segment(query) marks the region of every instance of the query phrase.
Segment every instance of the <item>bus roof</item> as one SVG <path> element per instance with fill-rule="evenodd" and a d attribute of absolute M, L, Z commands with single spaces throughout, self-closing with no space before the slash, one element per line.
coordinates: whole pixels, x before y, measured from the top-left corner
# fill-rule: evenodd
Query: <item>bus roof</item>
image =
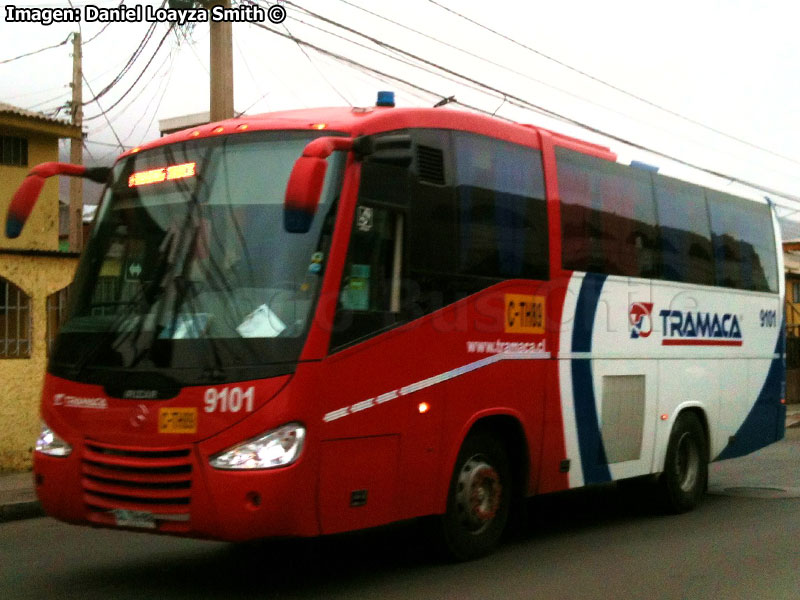
<path fill-rule="evenodd" d="M 551 136 L 555 142 L 598 157 L 615 160 L 615 156 L 608 148 L 573 138 L 531 125 L 518 124 L 475 113 L 447 108 L 401 108 L 376 106 L 365 108 L 345 108 L 339 107 L 293 110 L 242 116 L 235 118 L 190 128 L 170 134 L 123 153 L 120 158 L 144 150 L 191 139 L 205 138 L 223 134 L 232 134 L 264 130 L 327 130 L 344 133 L 354 137 L 407 128 L 432 128 L 468 131 L 526 145 L 540 146 L 540 134 Z"/>

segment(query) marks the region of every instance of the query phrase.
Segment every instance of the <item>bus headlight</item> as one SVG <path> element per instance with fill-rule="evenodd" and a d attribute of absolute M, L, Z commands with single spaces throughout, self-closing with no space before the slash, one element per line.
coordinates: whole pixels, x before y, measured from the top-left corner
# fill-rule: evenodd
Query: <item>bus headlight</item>
<path fill-rule="evenodd" d="M 306 431 L 305 427 L 298 423 L 290 423 L 225 450 L 211 457 L 210 462 L 211 466 L 220 469 L 267 469 L 286 466 L 295 462 L 302 452 Z"/>
<path fill-rule="evenodd" d="M 44 454 L 52 456 L 65 457 L 69 455 L 72 450 L 71 446 L 51 430 L 47 424 L 42 421 L 40 432 L 35 445 L 35 450 Z"/>

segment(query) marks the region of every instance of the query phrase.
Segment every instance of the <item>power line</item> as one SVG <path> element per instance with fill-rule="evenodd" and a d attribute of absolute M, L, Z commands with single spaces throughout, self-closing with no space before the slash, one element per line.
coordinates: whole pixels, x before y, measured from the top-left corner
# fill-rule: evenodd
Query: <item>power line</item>
<path fill-rule="evenodd" d="M 37 102 L 36 104 L 26 107 L 28 110 L 32 110 L 38 107 L 55 101 L 60 99 L 64 96 L 70 94 L 67 92 L 63 92 L 56 96 L 43 101 Z M 42 93 L 53 89 L 70 87 L 66 84 L 63 84 L 59 86 L 55 86 L 33 92 L 28 92 L 11 97 L 8 99 Z M 107 73 L 115 69 L 117 67 L 112 67 L 107 69 L 90 80 L 94 83 Z M 63 108 L 66 106 L 64 105 L 56 108 Z"/>
<path fill-rule="evenodd" d="M 352 104 L 329 79 L 315 64 L 302 45 L 297 44 L 298 49 L 299 49 L 314 69 L 326 83 L 347 105 L 352 107 Z M 239 4 L 246 3 L 256 6 L 259 6 L 259 2 L 252 0 L 242 0 Z M 290 37 L 292 35 L 284 21 L 282 25 Z"/>
<path fill-rule="evenodd" d="M 561 114 L 530 102 L 522 98 L 451 70 L 353 29 L 298 6 L 289 0 L 284 0 L 284 2 L 335 26 L 362 37 L 382 47 L 393 50 L 470 82 L 504 97 L 509 103 L 524 109 L 533 109 L 549 116 L 633 148 L 667 159 L 679 164 L 693 168 L 719 178 L 744 185 L 767 193 L 781 196 L 796 201 L 800 201 L 800 197 L 753 182 L 726 174 L 710 168 L 702 167 L 671 155 L 648 147 L 599 128 Z M 340 55 L 327 51 L 293 36 L 290 37 L 263 25 L 255 24 L 273 33 L 297 41 L 309 47 L 352 64 L 363 65 Z M 430 91 L 383 72 L 374 70 L 382 75 L 429 93 Z M 477 109 L 486 114 L 490 114 L 487 110 Z M 469 108 L 474 108 L 459 102 Z"/>
<path fill-rule="evenodd" d="M 428 65 L 453 76 L 476 85 L 485 90 L 489 90 L 499 96 L 514 100 L 525 105 L 524 107 L 535 110 L 543 114 L 564 120 L 578 126 L 606 135 L 600 130 L 576 120 L 562 115 L 544 107 L 533 103 L 513 94 L 509 93 L 443 66 L 439 65 L 434 62 L 382 41 L 376 38 L 339 23 L 295 4 L 289 0 L 284 0 L 285 4 L 291 5 L 316 18 L 364 38 L 381 47 L 391 50 Z"/>
<path fill-rule="evenodd" d="M 111 143 L 98 141 L 94 140 L 86 139 L 84 143 L 97 145 L 115 148 L 120 148 L 119 143 Z M 125 150 L 134 146 L 124 146 Z"/>
<path fill-rule="evenodd" d="M 175 29 L 184 39 L 190 50 L 195 57 L 199 65 L 210 75 L 209 69 L 206 65 L 201 59 L 195 50 L 192 41 L 188 37 L 182 26 Z M 178 39 L 178 45 L 181 46 L 180 39 Z M 176 39 L 178 35 L 176 32 Z"/>
<path fill-rule="evenodd" d="M 613 90 L 694 125 L 701 127 L 729 139 L 795 164 L 800 164 L 797 160 L 735 136 L 696 120 L 637 95 L 568 64 L 520 42 L 479 22 L 472 19 L 455 10 L 441 4 L 435 0 L 427 0 L 432 4 L 516 45 L 531 52 Z"/>
<path fill-rule="evenodd" d="M 518 70 L 462 48 L 403 24 L 346 0 L 339 0 L 343 3 L 365 13 L 424 38 L 495 67 L 499 68 L 542 86 L 549 88 L 567 96 L 630 120 L 667 133 L 672 136 L 678 136 L 698 145 L 704 146 L 719 153 L 723 153 L 733 158 L 741 160 L 745 158 L 728 150 L 721 150 L 708 142 L 685 134 L 678 134 L 674 130 L 652 123 L 647 120 L 639 118 L 610 106 L 598 102 L 536 78 Z M 762 168 L 784 175 L 790 175 L 786 171 L 761 163 Z M 316 28 L 332 35 L 337 35 L 308 23 L 304 23 L 310 27 Z M 504 100 L 494 112 L 493 116 L 505 104 Z M 800 162 L 787 159 L 800 165 Z M 346 40 L 343 36 L 335 36 Z M 304 22 L 294 17 L 299 22 Z M 770 150 L 761 149 L 767 152 Z"/>
<path fill-rule="evenodd" d="M 89 148 L 85 139 L 84 139 L 82 143 L 83 143 L 83 147 L 89 155 L 90 158 L 95 165 L 97 161 L 95 157 Z"/>
<path fill-rule="evenodd" d="M 30 52 L 11 58 L 0 61 L 0 64 L 4 64 L 37 54 L 47 50 L 56 48 L 64 45 L 68 43 L 70 39 L 72 34 L 70 33 L 63 41 L 55 45 L 49 46 Z"/>
<path fill-rule="evenodd" d="M 151 39 L 156 27 L 155 21 L 148 28 L 143 38 L 126 63 L 112 81 L 103 88 L 91 99 L 84 102 L 84 106 L 96 101 L 110 91 L 130 70 L 141 55 L 144 49 Z"/>
<path fill-rule="evenodd" d="M 175 26 L 175 23 L 171 23 L 167 31 L 160 41 L 154 52 L 138 76 L 128 89 L 110 106 L 100 114 L 84 119 L 84 121 L 94 120 L 95 119 L 106 114 L 120 104 L 124 99 L 138 83 L 160 50 L 169 35 Z M 97 97 L 96 95 L 95 102 Z"/>
<path fill-rule="evenodd" d="M 341 98 L 342 98 L 347 105 L 352 107 L 352 104 L 336 87 L 315 64 L 304 48 L 298 43 L 297 45 L 300 50 L 308 60 L 311 65 L 335 93 Z M 283 27 L 290 36 L 292 35 L 284 21 Z"/>
<path fill-rule="evenodd" d="M 368 71 L 379 75 L 387 79 L 426 93 L 434 97 L 441 98 L 443 95 L 408 81 L 404 79 L 363 64 L 344 56 L 328 50 L 290 34 L 286 34 L 266 26 L 261 23 L 256 22 L 252 22 L 251 25 L 261 28 L 271 33 L 313 49 L 322 54 L 333 58 L 354 68 Z M 461 102 L 457 103 L 471 110 L 488 115 L 491 114 L 486 110 Z M 503 120 L 510 122 L 510 120 L 500 117 Z"/>
<path fill-rule="evenodd" d="M 370 51 L 416 69 L 435 75 L 440 78 L 447 80 L 480 92 L 486 93 L 482 88 L 439 73 L 435 70 L 402 58 L 398 57 L 396 52 L 394 53 L 382 52 L 378 49 L 366 45 L 352 39 L 328 30 L 293 16 L 292 20 L 306 26 L 347 42 L 356 46 Z"/>
<path fill-rule="evenodd" d="M 109 118 L 108 119 L 107 111 L 102 111 L 100 115 L 104 116 L 116 139 L 120 147 L 124 152 L 125 148 L 120 139 Z M 88 80 L 82 72 L 82 77 L 88 88 L 93 95 L 94 93 Z M 98 101 L 98 107 L 102 109 Z"/>
<path fill-rule="evenodd" d="M 168 77 L 158 102 L 151 118 L 145 130 L 145 133 L 140 143 L 141 144 L 147 136 L 150 129 L 157 115 L 164 98 L 169 88 L 169 84 L 173 72 L 171 64 L 170 70 L 168 72 Z M 132 130 L 131 134 L 134 132 Z"/>
<path fill-rule="evenodd" d="M 106 25 L 101 28 L 96 34 L 87 40 L 83 42 L 82 41 L 82 45 L 86 45 L 94 40 L 106 30 L 111 23 L 110 20 Z"/>
<path fill-rule="evenodd" d="M 149 87 L 151 83 L 148 83 L 140 88 L 140 89 L 120 111 L 124 113 L 138 100 Z M 157 69 L 156 74 L 160 73 L 172 56 L 170 52 L 164 59 Z M 108 127 L 107 123 L 106 125 L 101 125 L 89 132 L 92 134 L 96 134 Z M 127 140 L 130 136 L 126 136 Z M 162 75 L 163 80 L 164 75 Z"/>
<path fill-rule="evenodd" d="M 93 103 L 110 91 L 124 76 L 133 66 L 140 56 L 152 37 L 157 24 L 153 21 L 148 28 L 143 38 L 126 63 L 115 77 L 97 94 L 91 99 L 84 102 L 83 104 L 86 105 Z"/>
<path fill-rule="evenodd" d="M 146 116 L 160 90 L 161 92 L 159 99 L 150 121 L 146 127 L 144 137 L 146 137 L 149 131 L 151 126 L 157 115 L 162 102 L 169 88 L 169 84 L 174 71 L 174 63 L 177 53 L 171 51 L 169 56 L 170 64 L 165 73 L 161 76 L 161 80 L 154 94 L 143 111 L 141 116 L 132 127 L 128 137 L 132 137 L 138 126 Z M 163 64 L 159 67 L 159 71 L 163 68 Z M 163 90 L 161 90 L 161 84 L 163 84 Z"/>

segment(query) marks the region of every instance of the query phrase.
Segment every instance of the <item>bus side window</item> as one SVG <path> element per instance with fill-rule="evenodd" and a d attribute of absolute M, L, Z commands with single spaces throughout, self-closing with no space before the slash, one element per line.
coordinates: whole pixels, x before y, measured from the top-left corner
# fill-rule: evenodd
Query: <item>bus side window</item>
<path fill-rule="evenodd" d="M 399 288 L 391 285 L 394 272 L 395 250 L 398 240 L 402 240 L 402 216 L 386 209 L 364 205 L 358 205 L 356 211 L 356 216 L 349 254 L 340 294 L 340 303 L 343 310 L 356 311 L 388 312 L 395 313 L 399 312 Z"/>
<path fill-rule="evenodd" d="M 741 289 L 776 292 L 778 288 L 777 264 L 772 233 L 772 220 L 768 206 L 712 190 L 707 190 L 706 194 L 710 216 L 717 285 Z"/>
<path fill-rule="evenodd" d="M 548 253 L 547 220 L 541 156 L 538 150 L 482 136 L 461 132 L 453 132 L 456 163 L 455 185 L 459 227 L 458 270 L 461 275 L 499 279 L 512 278 L 546 279 L 548 275 Z"/>
<path fill-rule="evenodd" d="M 373 336 L 402 322 L 402 281 L 405 217 L 405 205 L 408 194 L 408 168 L 372 163 L 363 163 L 358 203 L 356 207 L 347 256 L 341 283 L 337 310 L 329 347 L 334 351 L 352 343 Z"/>
<path fill-rule="evenodd" d="M 425 168 L 420 168 L 409 207 L 408 240 L 408 274 L 412 288 L 408 298 L 413 305 L 411 316 L 416 317 L 429 313 L 506 279 L 519 278 L 545 280 L 549 277 L 548 229 L 541 153 L 536 149 L 468 132 L 429 132 L 419 146 L 421 156 L 424 148 Z"/>
<path fill-rule="evenodd" d="M 658 175 L 655 179 L 655 196 L 657 202 L 663 261 L 662 277 L 667 280 L 697 284 L 714 285 L 714 271 L 711 250 L 711 240 L 708 213 L 703 189 L 697 186 Z"/>
<path fill-rule="evenodd" d="M 661 262 L 656 223 L 656 215 L 650 173 L 561 148 L 556 148 L 559 194 L 561 199 L 562 241 L 562 265 L 567 269 L 637 277 L 658 277 Z"/>

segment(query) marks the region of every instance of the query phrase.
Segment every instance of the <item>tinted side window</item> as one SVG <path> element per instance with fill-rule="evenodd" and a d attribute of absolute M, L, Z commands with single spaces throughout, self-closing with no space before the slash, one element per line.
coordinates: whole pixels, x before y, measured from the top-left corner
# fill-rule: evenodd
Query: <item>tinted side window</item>
<path fill-rule="evenodd" d="M 489 138 L 455 131 L 453 135 L 456 171 L 457 220 L 460 225 L 458 239 L 458 272 L 465 275 L 499 278 L 545 278 L 548 268 L 546 204 L 540 153 L 536 150 Z"/>
<path fill-rule="evenodd" d="M 650 173 L 560 148 L 556 148 L 557 169 L 561 202 L 563 267 L 567 269 L 631 276 L 658 277 L 659 247 L 657 240 L 656 217 Z"/>
<path fill-rule="evenodd" d="M 474 134 L 436 130 L 421 130 L 416 132 L 419 149 L 426 149 L 419 162 L 425 162 L 425 168 L 419 167 L 411 195 L 408 236 L 410 295 L 409 299 L 416 306 L 417 314 L 430 312 L 507 278 L 547 279 L 548 275 L 548 230 L 541 153 L 537 150 Z M 435 155 L 445 157 L 442 166 L 434 166 L 429 159 Z"/>
<path fill-rule="evenodd" d="M 708 212 L 703 188 L 657 175 L 655 179 L 655 192 L 660 230 L 662 260 L 663 258 L 662 277 L 667 280 L 710 285 L 714 285 L 714 270 Z"/>
<path fill-rule="evenodd" d="M 354 218 L 350 242 L 340 288 L 339 300 L 330 343 L 331 349 L 337 349 L 359 340 L 366 339 L 390 328 L 403 321 L 401 302 L 403 298 L 402 289 L 403 211 L 394 208 L 373 204 L 361 194 Z M 361 173 L 371 170 L 371 165 L 365 164 Z"/>
<path fill-rule="evenodd" d="M 778 291 L 778 279 L 773 232 L 773 224 L 768 206 L 719 192 L 706 190 L 711 222 L 712 240 L 715 263 L 716 284 L 728 287 L 760 291 Z"/>

